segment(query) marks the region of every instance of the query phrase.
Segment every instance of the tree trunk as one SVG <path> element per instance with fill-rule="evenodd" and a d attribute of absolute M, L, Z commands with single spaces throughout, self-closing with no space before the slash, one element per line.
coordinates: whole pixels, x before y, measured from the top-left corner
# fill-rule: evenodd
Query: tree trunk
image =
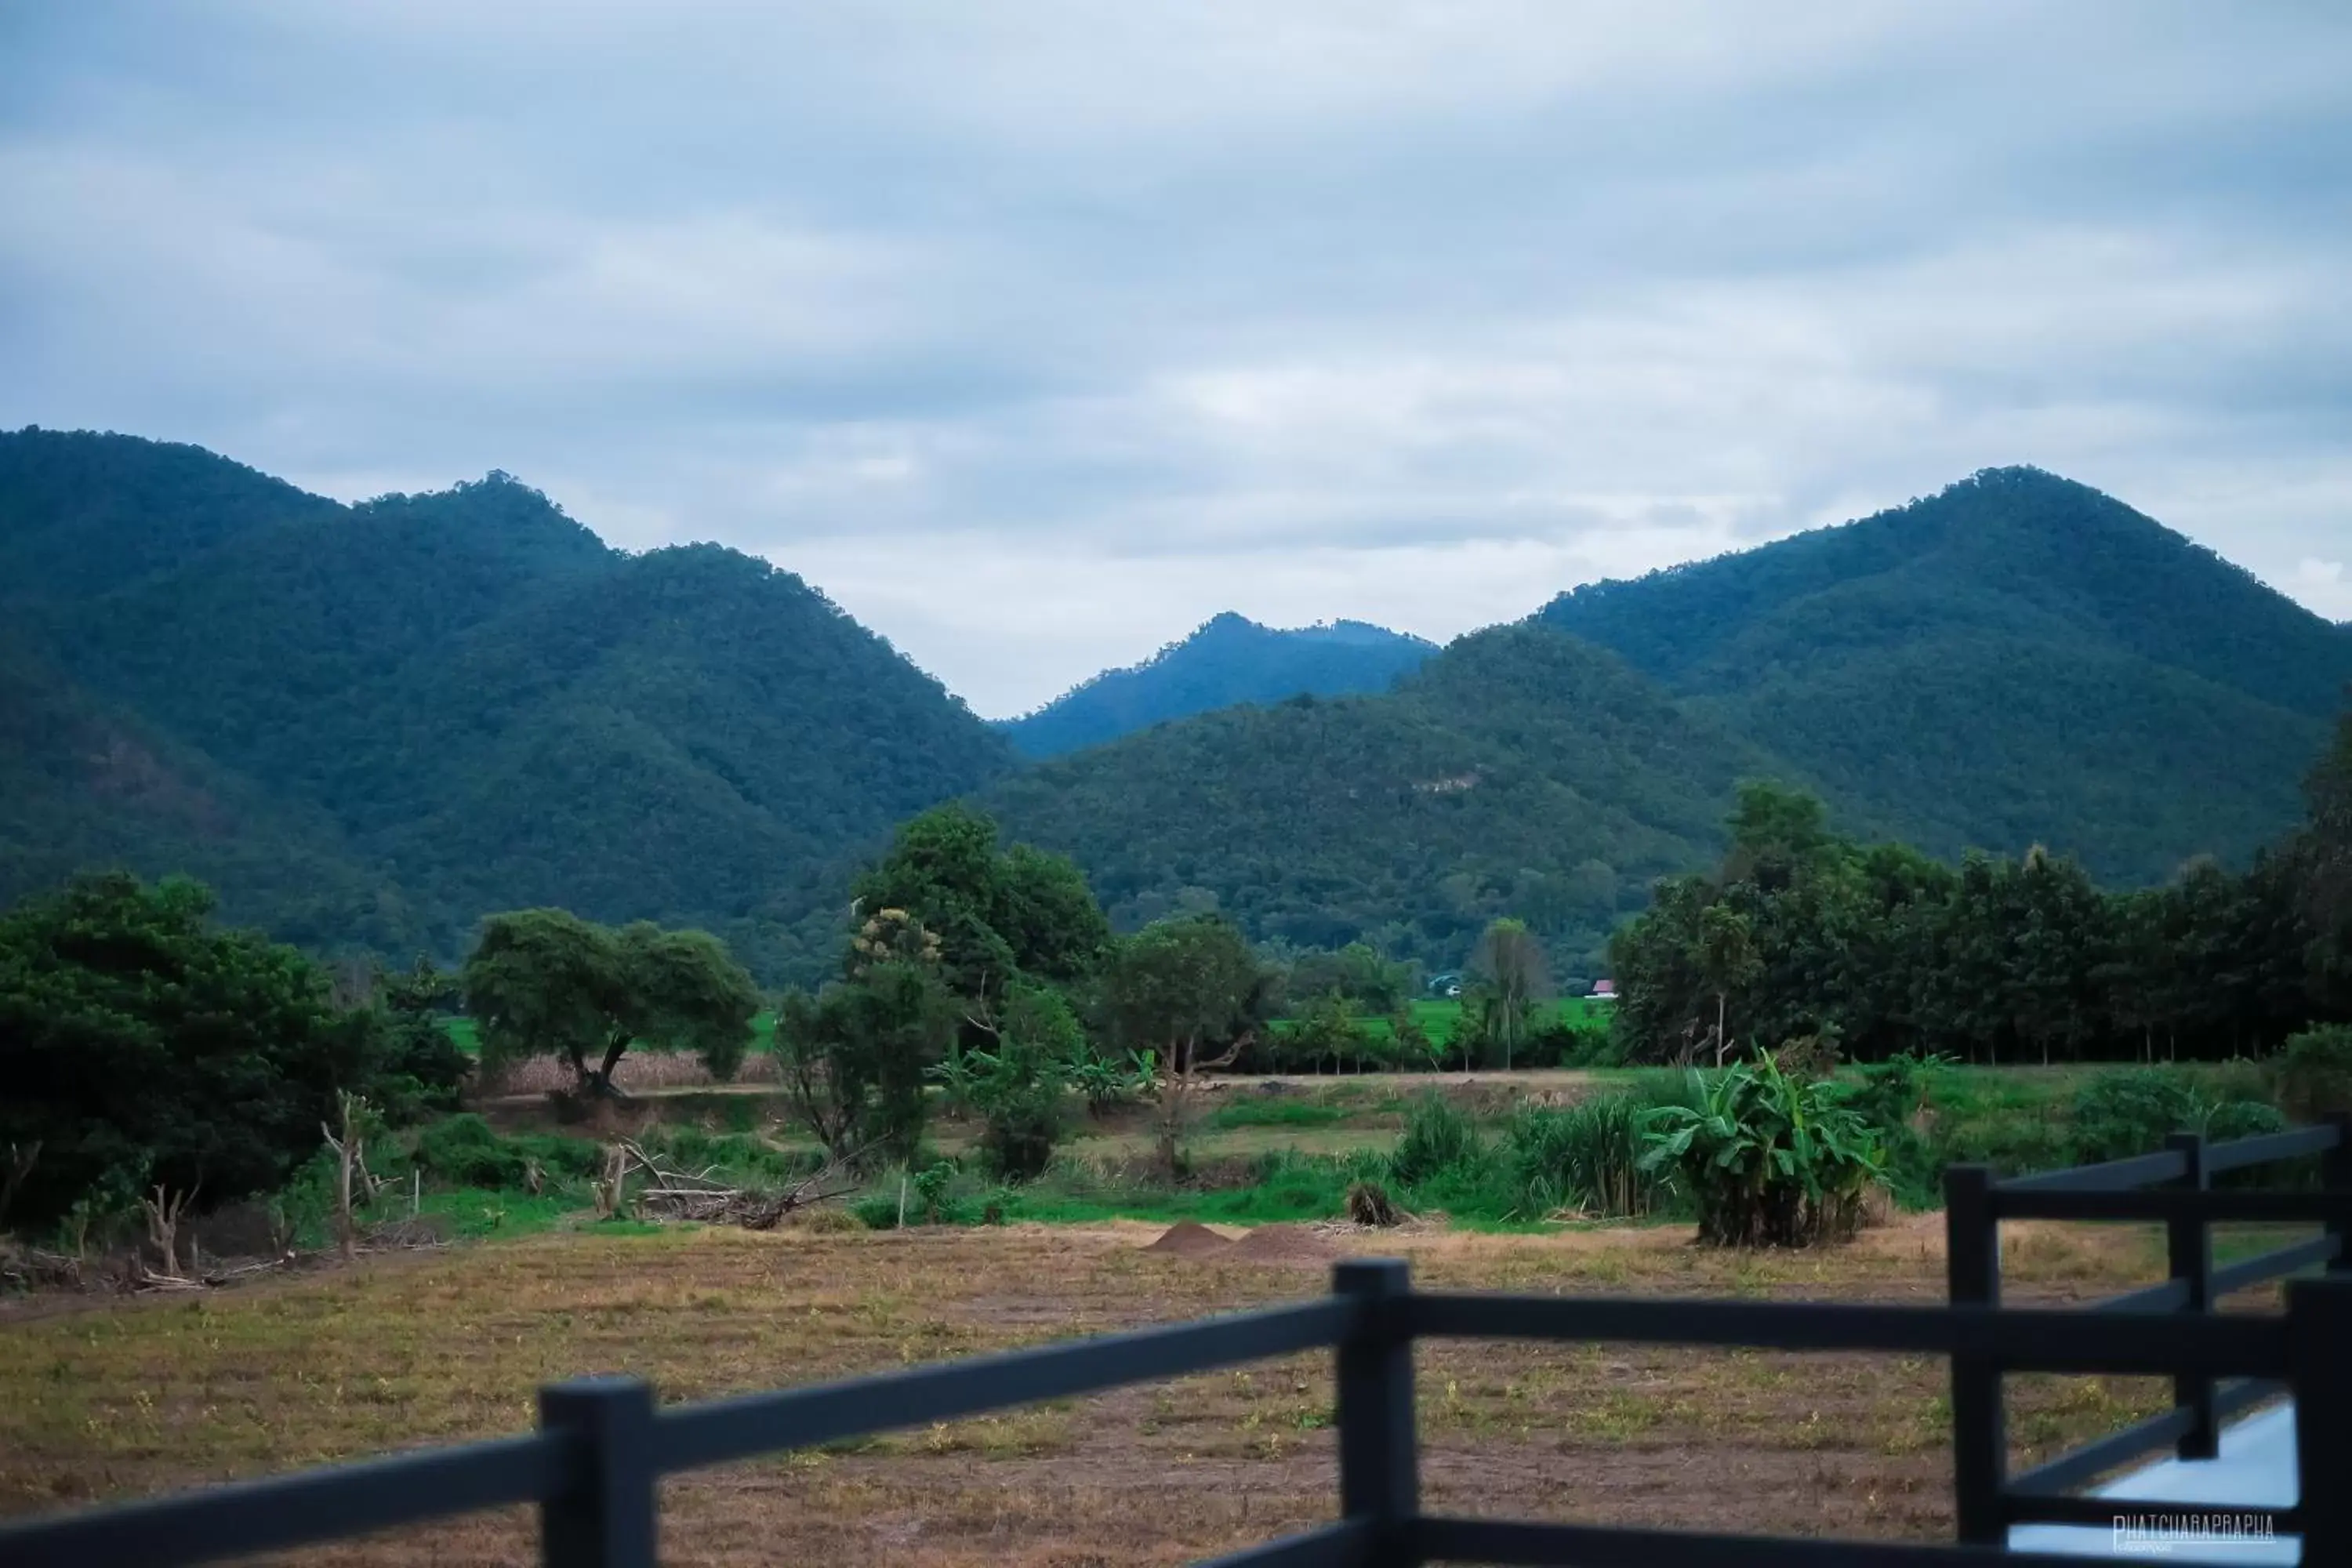
<path fill-rule="evenodd" d="M 619 1061 L 632 1041 L 633 1036 L 616 1031 L 608 1040 L 600 1067 L 593 1075 L 590 1087 L 594 1094 L 602 1097 L 614 1095 L 613 1076 Z"/>

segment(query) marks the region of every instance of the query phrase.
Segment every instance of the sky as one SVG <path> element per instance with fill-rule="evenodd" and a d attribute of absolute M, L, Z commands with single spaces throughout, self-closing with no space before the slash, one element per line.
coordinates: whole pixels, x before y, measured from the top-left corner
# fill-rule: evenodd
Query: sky
<path fill-rule="evenodd" d="M 100 428 L 196 443 L 346 500 L 510 470 L 619 546 L 718 539 L 797 572 L 990 717 L 1021 712 L 1230 608 L 1276 626 L 1358 617 L 1439 638 L 1526 614 L 1570 585 L 1717 553 L 1903 502 L 1985 467 L 2029 462 L 2102 488 L 2221 552 L 2333 620 L 2352 614 L 2352 5 L 2167 0 L 1847 4 L 1131 0 L 866 0 L 859 5 L 360 0 L 67 5 L 0 1 L 0 427 Z"/>

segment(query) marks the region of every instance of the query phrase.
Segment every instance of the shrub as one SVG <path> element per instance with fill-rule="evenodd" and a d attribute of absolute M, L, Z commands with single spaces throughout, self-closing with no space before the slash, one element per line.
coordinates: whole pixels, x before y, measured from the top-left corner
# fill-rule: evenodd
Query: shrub
<path fill-rule="evenodd" d="M 528 1169 L 535 1163 L 547 1175 L 581 1180 L 597 1172 L 603 1153 L 593 1142 L 554 1135 L 501 1136 L 478 1113 L 464 1113 L 435 1122 L 419 1131 L 415 1156 L 415 1163 L 433 1177 L 458 1185 L 495 1189 L 525 1186 Z"/>
<path fill-rule="evenodd" d="M 1007 1038 L 995 1053 L 974 1051 L 969 1054 L 975 1068 L 971 1101 L 985 1121 L 981 1145 L 992 1170 L 1008 1180 L 1034 1178 L 1045 1170 L 1066 1131 L 1064 1115 L 1065 1077 L 1060 1062 L 1037 1047 Z"/>
<path fill-rule="evenodd" d="M 2203 1115 L 2201 1131 L 2209 1142 L 2221 1142 L 2267 1135 L 2287 1130 L 2289 1121 L 2277 1108 L 2260 1100 L 2236 1100 L 2223 1101 L 2209 1108 Z"/>
<path fill-rule="evenodd" d="M 2280 1103 L 2289 1114 L 2300 1120 L 2311 1120 L 2334 1111 L 2352 1110 L 2352 1026 L 2336 1025 L 2309 1029 L 2289 1037 L 2275 1060 L 2274 1069 Z"/>
<path fill-rule="evenodd" d="M 870 1229 L 886 1230 L 898 1228 L 902 1212 L 906 1225 L 951 1225 L 970 1223 L 973 1216 L 959 1199 L 960 1173 L 951 1162 L 936 1161 L 918 1169 L 911 1168 L 887 1174 L 877 1187 L 853 1205 L 855 1215 Z"/>
<path fill-rule="evenodd" d="M 526 1156 L 512 1148 L 478 1113 L 463 1113 L 429 1124 L 419 1132 L 415 1160 L 429 1175 L 458 1185 L 494 1188 L 521 1184 Z"/>
<path fill-rule="evenodd" d="M 1942 1159 L 1922 1127 L 1937 1081 L 1951 1064 L 1947 1057 L 1906 1053 L 1858 1068 L 1836 1083 L 1843 1102 L 1876 1131 L 1885 1159 L 1885 1180 L 1899 1202 L 1909 1207 L 1931 1207 L 1937 1201 Z"/>
<path fill-rule="evenodd" d="M 1645 1117 L 1643 1170 L 1674 1173 L 1698 1206 L 1700 1241 L 1718 1246 L 1799 1246 L 1851 1237 L 1862 1223 L 1866 1194 L 1883 1177 L 1883 1155 L 1875 1133 L 1829 1083 L 1791 1079 L 1769 1054 L 1711 1075 L 1693 1074 L 1696 1104 L 1662 1105 Z"/>
<path fill-rule="evenodd" d="M 1470 1120 L 1433 1090 L 1423 1095 L 1413 1103 L 1391 1162 L 1396 1180 L 1410 1186 L 1428 1180 L 1444 1172 L 1479 1163 L 1486 1152 Z"/>
<path fill-rule="evenodd" d="M 2076 1091 L 2069 1110 L 2074 1157 L 2078 1163 L 2095 1163 L 2149 1152 L 2160 1148 L 2169 1133 L 2195 1129 L 2202 1119 L 2203 1109 L 2192 1087 L 2179 1074 L 2156 1068 L 2096 1073 Z"/>
<path fill-rule="evenodd" d="M 1118 1061 L 1104 1056 L 1091 1044 L 1081 1043 L 1067 1060 L 1066 1072 L 1071 1084 L 1085 1100 L 1089 1115 L 1099 1118 L 1117 1107 L 1138 1101 L 1150 1092 L 1152 1079 L 1134 1056 Z"/>
<path fill-rule="evenodd" d="M 2003 1177 L 2059 1169 L 2076 1163 L 2073 1141 L 2065 1127 L 2054 1120 L 2029 1119 L 2012 1115 L 1982 1117 L 1955 1123 L 1939 1131 L 1935 1145 L 1936 1163 L 1983 1163 Z"/>

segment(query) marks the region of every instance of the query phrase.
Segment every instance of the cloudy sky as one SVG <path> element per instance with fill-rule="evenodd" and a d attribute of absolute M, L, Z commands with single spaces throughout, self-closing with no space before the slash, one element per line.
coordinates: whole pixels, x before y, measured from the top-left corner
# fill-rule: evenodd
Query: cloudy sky
<path fill-rule="evenodd" d="M 347 500 L 509 468 L 620 545 L 717 538 L 797 570 L 990 715 L 1016 712 L 1229 608 L 1277 624 L 1361 616 L 1439 637 L 1528 612 L 1554 592 L 1871 511 L 1987 466 L 2030 461 L 2099 486 L 2221 551 L 2331 618 L 2352 617 L 2352 15 L 2341 3 L 1680 4 L 939 0 L 764 5 L 259 0 L 248 5 L 0 5 L 0 426 L 102 427 L 199 443 Z"/>

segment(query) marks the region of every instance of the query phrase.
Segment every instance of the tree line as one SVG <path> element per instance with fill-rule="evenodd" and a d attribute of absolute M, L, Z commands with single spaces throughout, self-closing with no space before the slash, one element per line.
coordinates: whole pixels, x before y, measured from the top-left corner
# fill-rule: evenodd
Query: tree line
<path fill-rule="evenodd" d="M 1973 854 L 1948 865 L 1900 844 L 1862 844 L 1831 833 L 1821 802 L 1803 793 L 1760 782 L 1743 785 L 1728 824 L 1730 847 L 1717 870 L 1661 880 L 1649 909 L 1620 930 L 1610 945 L 1619 991 L 1618 1039 L 1632 1060 L 1714 1060 L 1802 1039 L 1861 1060 L 1926 1051 L 1984 1064 L 2226 1058 L 2266 1052 L 2307 1026 L 2352 1018 L 2352 717 L 2346 718 L 2306 784 L 2307 821 L 2236 871 L 2200 858 L 2157 889 L 2105 890 L 2076 862 L 2033 848 L 2016 859 Z"/>

